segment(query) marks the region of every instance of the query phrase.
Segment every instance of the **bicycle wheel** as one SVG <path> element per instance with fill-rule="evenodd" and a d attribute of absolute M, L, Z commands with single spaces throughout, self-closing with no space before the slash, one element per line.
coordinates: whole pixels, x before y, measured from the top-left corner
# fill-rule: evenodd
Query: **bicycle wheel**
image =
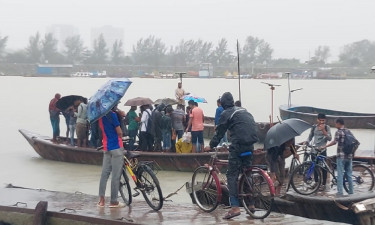
<path fill-rule="evenodd" d="M 374 175 L 372 171 L 367 167 L 363 165 L 357 164 L 353 165 L 352 169 L 353 189 L 355 192 L 359 191 L 364 191 L 364 192 L 373 190 L 374 184 Z M 349 183 L 345 174 L 344 179 L 344 188 L 347 193 L 349 193 Z"/>
<path fill-rule="evenodd" d="M 163 205 L 163 201 L 164 201 L 162 193 L 159 182 L 156 176 L 152 170 L 146 165 L 144 165 L 139 167 L 139 174 L 138 178 L 139 180 L 139 184 L 137 185 L 142 193 L 147 203 L 153 210 L 157 211 L 161 209 Z"/>
<path fill-rule="evenodd" d="M 312 168 L 312 162 L 305 162 L 297 167 L 292 173 L 291 184 L 293 189 L 298 193 L 302 195 L 309 195 L 315 193 L 318 189 L 322 181 L 321 171 L 320 166 L 316 165 Z"/>
<path fill-rule="evenodd" d="M 132 202 L 131 188 L 130 187 L 128 176 L 127 176 L 125 168 L 123 168 L 122 174 L 120 178 L 120 186 L 119 191 L 121 196 L 123 200 L 126 205 L 130 205 Z"/>
<path fill-rule="evenodd" d="M 259 171 L 246 171 L 241 177 L 239 183 L 239 196 L 243 206 L 249 215 L 253 218 L 258 219 L 262 219 L 267 217 L 270 213 L 272 209 L 272 206 L 274 202 L 273 196 L 271 193 L 271 189 L 272 185 L 270 180 L 262 173 Z M 256 208 L 251 207 L 252 205 Z"/>
<path fill-rule="evenodd" d="M 286 188 L 286 192 L 288 192 L 289 189 L 291 184 L 291 178 L 292 173 L 299 164 L 297 160 L 298 159 L 293 158 L 291 162 L 291 164 L 288 170 L 288 179 Z"/>
<path fill-rule="evenodd" d="M 218 178 L 215 173 L 211 173 L 207 167 L 201 166 L 196 169 L 192 177 L 192 191 L 193 199 L 200 209 L 206 212 L 210 212 L 216 209 L 221 198 L 221 190 L 220 183 Z"/>

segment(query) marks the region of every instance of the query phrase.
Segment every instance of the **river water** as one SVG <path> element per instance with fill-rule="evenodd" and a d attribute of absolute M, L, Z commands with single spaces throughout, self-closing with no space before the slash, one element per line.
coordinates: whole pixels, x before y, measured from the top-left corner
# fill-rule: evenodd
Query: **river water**
<path fill-rule="evenodd" d="M 46 135 L 51 136 L 51 129 L 47 107 L 56 92 L 66 95 L 75 94 L 90 97 L 108 79 L 104 78 L 47 78 L 25 77 L 0 77 L 0 139 L 0 185 L 11 183 L 18 186 L 70 192 L 77 191 L 97 195 L 101 170 L 101 166 L 83 165 L 43 160 L 31 147 L 18 131 L 18 129 L 25 129 Z M 375 80 L 290 80 L 291 89 L 303 88 L 303 90 L 294 92 L 292 97 L 293 104 L 314 106 L 318 107 L 349 111 L 375 113 L 374 99 L 375 95 Z M 241 80 L 242 98 L 243 106 L 252 113 L 256 121 L 268 121 L 271 110 L 271 91 L 268 86 L 260 82 L 268 82 L 281 85 L 274 90 L 275 121 L 278 114 L 278 106 L 287 103 L 288 93 L 288 83 L 286 79 L 278 80 L 251 80 Z M 200 104 L 207 116 L 213 116 L 216 108 L 216 99 L 226 91 L 232 92 L 235 98 L 238 99 L 238 81 L 225 79 L 183 79 L 183 86 L 185 90 L 207 99 L 208 104 Z M 177 80 L 134 78 L 132 83 L 121 103 L 124 104 L 127 99 L 140 96 L 149 97 L 154 100 L 166 97 L 174 97 L 174 91 L 177 85 Z M 161 183 L 164 195 L 171 193 L 191 179 L 191 173 L 173 172 L 160 171 L 157 175 Z M 361 143 L 360 149 L 374 149 L 375 139 L 375 130 L 352 130 Z M 192 202 L 183 188 L 179 193 L 171 198 L 174 202 Z M 305 140 L 309 132 L 306 132 L 295 139 L 298 141 Z M 61 121 L 61 135 L 65 132 L 65 122 L 62 116 Z M 329 154 L 334 154 L 335 147 L 329 148 Z M 129 110 L 124 106 L 119 106 L 124 110 Z"/>

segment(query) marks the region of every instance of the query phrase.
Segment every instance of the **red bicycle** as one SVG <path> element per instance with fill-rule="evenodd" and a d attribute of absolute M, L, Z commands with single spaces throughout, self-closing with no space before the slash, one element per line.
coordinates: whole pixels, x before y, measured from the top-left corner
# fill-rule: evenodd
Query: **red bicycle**
<path fill-rule="evenodd" d="M 247 168 L 243 168 L 242 172 L 239 177 L 238 188 L 238 196 L 242 205 L 250 216 L 256 219 L 262 219 L 267 217 L 270 213 L 274 202 L 275 190 L 272 181 L 265 170 L 267 169 L 265 165 L 255 165 Z M 193 197 L 197 205 L 205 212 L 211 212 L 216 209 L 218 205 L 222 200 L 222 188 L 227 188 L 227 182 L 224 176 L 223 177 L 218 166 L 228 165 L 228 160 L 222 160 L 217 158 L 218 148 L 214 148 L 215 152 L 212 157 L 209 163 L 199 167 L 195 170 L 192 179 L 192 191 Z M 250 155 L 252 152 L 246 152 L 240 156 Z"/>

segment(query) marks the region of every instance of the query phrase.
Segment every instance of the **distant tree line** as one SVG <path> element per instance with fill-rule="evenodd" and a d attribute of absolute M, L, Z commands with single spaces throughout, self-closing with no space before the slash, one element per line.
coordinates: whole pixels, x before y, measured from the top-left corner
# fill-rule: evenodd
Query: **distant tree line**
<path fill-rule="evenodd" d="M 116 40 L 112 46 L 108 46 L 102 33 L 98 38 L 94 40 L 92 49 L 87 48 L 79 35 L 69 37 L 63 41 L 64 46 L 64 50 L 59 52 L 57 48 L 58 42 L 52 33 L 46 33 L 43 38 L 38 31 L 35 35 L 30 36 L 28 44 L 26 48 L 11 52 L 6 52 L 6 45 L 8 40 L 7 36 L 0 36 L 0 61 L 11 63 L 60 63 L 83 64 L 101 64 L 124 65 L 143 65 L 156 67 L 161 66 L 189 66 L 198 65 L 201 63 L 211 63 L 215 66 L 227 67 L 231 67 L 235 66 L 237 58 L 237 53 L 229 50 L 227 39 L 223 38 L 216 43 L 200 40 L 184 39 L 174 46 L 167 46 L 161 39 L 151 35 L 145 38 L 141 38 L 133 47 L 131 55 L 126 56 L 124 53 L 124 43 L 120 40 Z M 274 60 L 272 56 L 274 51 L 269 43 L 264 40 L 257 37 L 248 36 L 244 42 L 240 44 L 240 54 L 241 64 L 247 68 L 261 65 L 277 67 L 294 67 L 302 64 L 299 59 L 288 59 L 280 58 Z M 344 66 L 371 66 L 375 57 L 375 42 L 367 40 L 363 40 L 345 45 L 340 52 L 338 63 Z M 315 51 L 313 57 L 308 61 L 302 63 L 305 64 L 319 66 L 325 65 L 331 55 L 329 46 L 318 46 Z"/>

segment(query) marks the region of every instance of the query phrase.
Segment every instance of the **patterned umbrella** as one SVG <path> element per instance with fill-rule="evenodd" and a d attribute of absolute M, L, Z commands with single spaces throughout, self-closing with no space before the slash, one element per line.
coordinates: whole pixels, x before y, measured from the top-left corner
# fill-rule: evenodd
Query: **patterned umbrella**
<path fill-rule="evenodd" d="M 107 114 L 119 101 L 122 98 L 132 82 L 126 78 L 122 78 L 120 79 L 112 79 L 108 81 L 90 98 L 88 102 L 87 113 L 88 118 L 91 123 L 97 120 L 101 117 Z"/>
<path fill-rule="evenodd" d="M 196 96 L 192 94 L 188 94 L 188 95 L 183 96 L 184 100 L 189 101 L 189 100 L 193 100 L 194 102 L 201 103 L 206 103 L 208 102 L 204 99 L 206 98 Z"/>
<path fill-rule="evenodd" d="M 130 99 L 123 105 L 128 106 L 137 106 L 148 105 L 153 104 L 153 102 L 150 98 L 140 97 L 135 97 L 137 98 Z"/>

